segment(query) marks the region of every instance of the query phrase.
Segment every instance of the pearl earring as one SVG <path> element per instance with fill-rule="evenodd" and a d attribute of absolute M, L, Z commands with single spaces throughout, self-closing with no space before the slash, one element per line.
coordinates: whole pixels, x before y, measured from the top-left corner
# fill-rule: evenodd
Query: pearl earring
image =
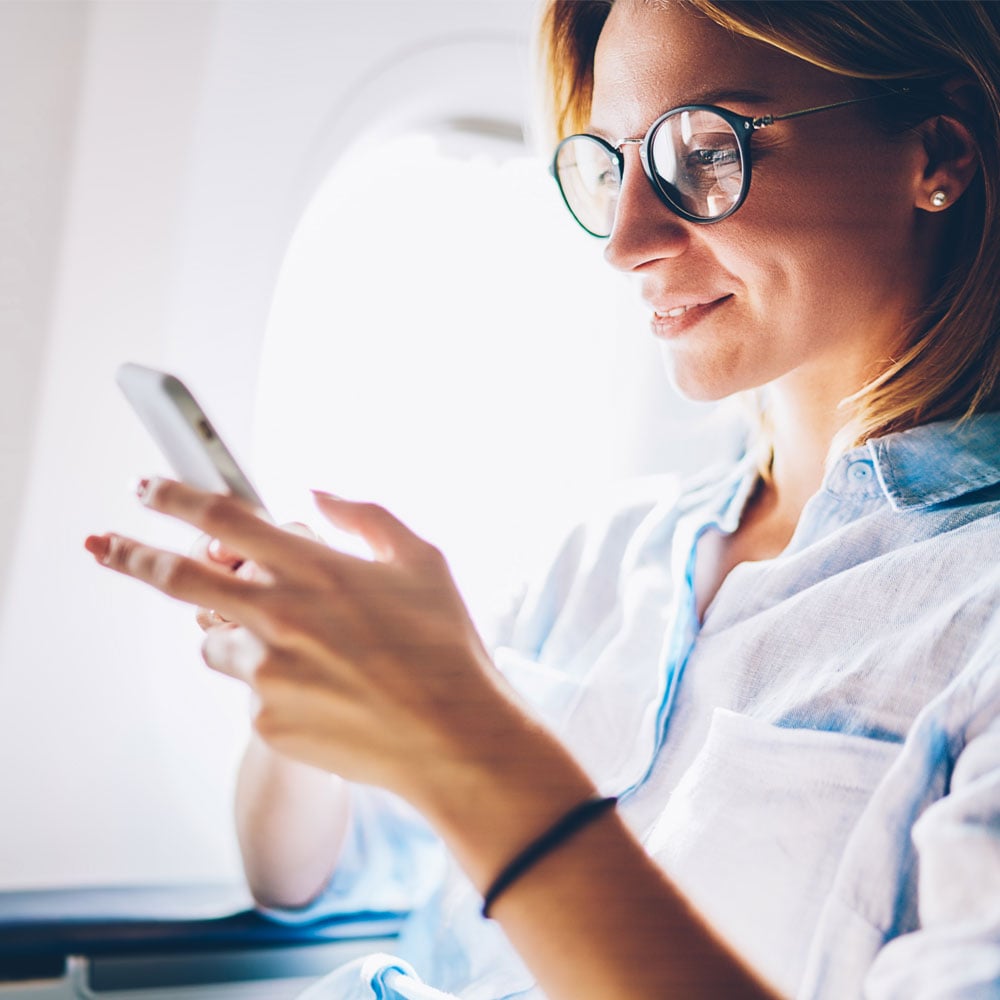
<path fill-rule="evenodd" d="M 930 194 L 930 201 L 933 206 L 937 208 L 944 206 L 948 199 L 947 192 L 941 189 L 938 189 Z"/>

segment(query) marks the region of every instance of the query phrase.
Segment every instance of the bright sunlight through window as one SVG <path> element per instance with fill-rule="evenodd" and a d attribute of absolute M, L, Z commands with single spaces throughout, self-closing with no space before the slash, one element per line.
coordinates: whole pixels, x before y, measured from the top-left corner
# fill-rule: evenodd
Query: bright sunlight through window
<path fill-rule="evenodd" d="M 666 434 L 671 417 L 643 412 L 673 398 L 632 291 L 601 259 L 602 244 L 582 233 L 568 217 L 543 163 L 519 150 L 452 155 L 431 134 L 412 134 L 356 151 L 336 166 L 304 217 L 290 245 L 273 303 L 261 366 L 254 466 L 264 494 L 279 518 L 319 523 L 307 494 L 310 486 L 383 504 L 444 551 L 474 615 L 483 625 L 521 576 L 540 563 L 575 517 L 588 510 L 595 491 L 657 464 L 656 442 L 637 440 L 636 427 L 652 421 Z M 327 540 L 348 544 L 322 528 Z"/>

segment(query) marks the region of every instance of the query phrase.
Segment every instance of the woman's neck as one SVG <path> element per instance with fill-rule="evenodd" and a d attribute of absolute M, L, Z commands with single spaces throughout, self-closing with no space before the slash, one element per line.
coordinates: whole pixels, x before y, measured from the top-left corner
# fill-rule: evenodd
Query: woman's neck
<path fill-rule="evenodd" d="M 847 423 L 848 415 L 835 407 L 820 405 L 801 405 L 777 394 L 769 400 L 769 411 L 772 421 L 773 456 L 769 486 L 771 517 L 778 521 L 784 521 L 794 528 L 805 504 L 819 489 L 823 481 L 827 459 L 834 439 Z"/>

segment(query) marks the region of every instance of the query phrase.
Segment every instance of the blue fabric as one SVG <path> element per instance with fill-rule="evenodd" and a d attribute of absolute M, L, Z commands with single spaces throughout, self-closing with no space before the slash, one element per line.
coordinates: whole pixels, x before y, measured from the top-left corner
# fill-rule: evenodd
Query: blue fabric
<path fill-rule="evenodd" d="M 412 967 L 406 962 L 392 955 L 378 953 L 354 961 L 339 969 L 333 976 L 327 977 L 300 994 L 298 1000 L 325 1000 L 334 996 L 339 1000 L 449 1000 L 450 996 L 423 983 Z"/>
<path fill-rule="evenodd" d="M 830 462 L 821 490 L 808 503 L 787 549 L 776 559 L 740 564 L 731 571 L 699 623 L 694 612 L 693 571 L 698 540 L 708 532 L 733 530 L 757 479 L 749 462 L 681 488 L 667 479 L 646 481 L 572 534 L 544 580 L 527 594 L 496 652 L 497 664 L 588 768 L 603 793 L 621 795 L 620 811 L 653 856 L 736 950 L 785 994 L 818 1000 L 946 998 L 956 1000 L 1000 995 L 1000 417 L 991 413 L 962 424 L 944 422 L 877 439 Z M 375 983 L 378 970 L 396 967 L 385 956 L 367 967 L 362 986 L 356 964 L 313 988 L 312 997 L 421 997 L 420 977 L 436 989 L 472 1000 L 542 996 L 497 926 L 479 917 L 479 898 L 452 867 L 408 927 L 400 952 L 413 966 L 398 965 L 389 993 Z M 383 801 L 359 808 L 355 842 L 329 892 L 314 908 L 342 906 L 354 889 L 370 887 L 362 874 L 373 857 L 397 878 L 388 893 L 425 895 L 434 840 Z"/>

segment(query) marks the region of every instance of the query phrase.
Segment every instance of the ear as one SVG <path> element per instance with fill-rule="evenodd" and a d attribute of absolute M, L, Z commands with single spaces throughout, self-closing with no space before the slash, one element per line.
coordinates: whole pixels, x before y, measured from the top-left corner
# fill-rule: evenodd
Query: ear
<path fill-rule="evenodd" d="M 916 128 L 922 140 L 926 158 L 922 175 L 918 180 L 915 193 L 915 208 L 936 212 L 947 210 L 962 196 L 980 167 L 978 148 L 974 134 L 964 119 L 974 117 L 974 109 L 979 102 L 980 95 L 977 87 L 969 81 L 952 81 L 945 89 L 957 113 L 953 116 L 945 113 L 927 119 Z"/>

